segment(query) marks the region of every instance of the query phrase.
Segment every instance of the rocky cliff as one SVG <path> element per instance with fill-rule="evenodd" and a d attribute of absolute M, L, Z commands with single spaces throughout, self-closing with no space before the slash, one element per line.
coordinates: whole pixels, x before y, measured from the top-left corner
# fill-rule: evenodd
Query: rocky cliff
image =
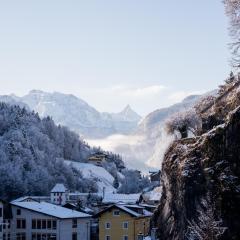
<path fill-rule="evenodd" d="M 152 220 L 154 226 L 157 227 L 157 232 L 159 239 L 178 240 L 189 239 L 193 240 L 208 239 L 232 239 L 236 240 L 240 239 L 240 132 L 240 118 L 239 95 L 239 88 L 236 88 L 225 100 L 221 99 L 221 111 L 219 111 L 219 104 L 215 104 L 211 109 L 210 118 L 205 112 L 205 125 L 209 127 L 204 129 L 199 137 L 178 140 L 173 143 L 166 153 L 162 168 L 162 180 L 163 192 L 159 206 Z M 206 124 L 211 119 L 219 119 L 220 116 L 222 121 L 215 121 L 214 124 Z M 224 116 L 220 115 L 224 112 Z"/>

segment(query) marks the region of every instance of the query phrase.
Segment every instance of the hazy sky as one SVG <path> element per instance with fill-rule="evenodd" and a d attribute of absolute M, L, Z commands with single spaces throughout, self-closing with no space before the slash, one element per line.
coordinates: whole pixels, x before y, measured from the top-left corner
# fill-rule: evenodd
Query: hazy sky
<path fill-rule="evenodd" d="M 22 95 L 33 89 L 40 89 L 48 91 L 57 91 L 74 94 L 82 98 L 101 111 L 119 111 L 128 103 L 141 114 L 145 114 L 157 108 L 168 105 L 181 99 L 188 94 L 207 91 L 213 89 L 221 83 L 230 71 L 228 66 L 229 56 L 227 44 L 229 40 L 227 33 L 227 20 L 224 15 L 224 10 L 220 0 L 122 0 L 44 0 L 38 1 L 12 0 L 6 1 L 0 0 L 0 94 L 16 93 Z"/>

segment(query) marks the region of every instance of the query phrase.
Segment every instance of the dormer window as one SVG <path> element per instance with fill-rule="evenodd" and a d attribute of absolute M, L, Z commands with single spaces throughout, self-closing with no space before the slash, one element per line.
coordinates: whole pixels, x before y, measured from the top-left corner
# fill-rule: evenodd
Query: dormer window
<path fill-rule="evenodd" d="M 118 210 L 114 210 L 113 212 L 113 216 L 120 216 L 120 211 Z"/>

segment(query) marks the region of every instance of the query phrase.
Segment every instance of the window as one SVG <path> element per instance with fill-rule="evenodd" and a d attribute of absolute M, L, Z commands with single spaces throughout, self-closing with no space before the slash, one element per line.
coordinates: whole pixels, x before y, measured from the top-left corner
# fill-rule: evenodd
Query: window
<path fill-rule="evenodd" d="M 41 229 L 41 220 L 39 219 L 37 219 L 37 229 Z"/>
<path fill-rule="evenodd" d="M 123 240 L 128 240 L 128 236 L 126 234 L 124 237 L 123 235 Z"/>
<path fill-rule="evenodd" d="M 42 229 L 46 229 L 46 220 L 42 220 Z"/>
<path fill-rule="evenodd" d="M 52 223 L 52 229 L 56 229 L 57 227 L 56 220 L 53 220 Z"/>
<path fill-rule="evenodd" d="M 72 240 L 77 240 L 77 233 L 72 233 Z"/>
<path fill-rule="evenodd" d="M 119 216 L 120 215 L 120 211 L 118 210 L 114 210 L 113 213 L 114 216 Z"/>
<path fill-rule="evenodd" d="M 111 240 L 111 237 L 109 236 L 105 236 L 105 240 Z"/>
<path fill-rule="evenodd" d="M 21 215 L 21 209 L 17 209 L 17 215 Z"/>
<path fill-rule="evenodd" d="M 22 219 L 22 228 L 25 229 L 26 227 L 26 220 L 24 219 Z"/>
<path fill-rule="evenodd" d="M 32 219 L 32 229 L 36 229 L 36 219 Z"/>
<path fill-rule="evenodd" d="M 17 219 L 17 229 L 25 229 L 26 227 L 26 220 L 24 219 Z"/>
<path fill-rule="evenodd" d="M 77 219 L 73 219 L 72 222 L 72 228 L 77 228 Z"/>
<path fill-rule="evenodd" d="M 0 217 L 4 216 L 3 215 L 3 211 L 1 207 L 0 209 Z"/>
<path fill-rule="evenodd" d="M 0 225 L 0 232 L 2 232 L 2 225 Z"/>
<path fill-rule="evenodd" d="M 26 240 L 26 233 L 17 233 L 16 235 L 16 239 L 19 240 Z"/>
<path fill-rule="evenodd" d="M 47 228 L 50 229 L 52 228 L 52 224 L 51 220 L 47 220 Z"/>
<path fill-rule="evenodd" d="M 31 240 L 36 240 L 36 233 L 32 233 L 32 237 Z"/>
<path fill-rule="evenodd" d="M 9 230 L 10 226 L 10 220 L 3 220 L 3 229 L 4 229 L 8 228 Z"/>
<path fill-rule="evenodd" d="M 123 229 L 128 229 L 128 222 L 123 222 Z"/>
<path fill-rule="evenodd" d="M 52 240 L 56 240 L 57 238 L 56 239 L 56 234 L 48 234 L 47 237 L 47 239 Z"/>
<path fill-rule="evenodd" d="M 3 240 L 10 240 L 10 233 L 6 234 L 4 232 L 3 236 Z"/>
<path fill-rule="evenodd" d="M 111 227 L 111 224 L 108 222 L 105 223 L 105 228 L 108 229 L 112 228 Z"/>

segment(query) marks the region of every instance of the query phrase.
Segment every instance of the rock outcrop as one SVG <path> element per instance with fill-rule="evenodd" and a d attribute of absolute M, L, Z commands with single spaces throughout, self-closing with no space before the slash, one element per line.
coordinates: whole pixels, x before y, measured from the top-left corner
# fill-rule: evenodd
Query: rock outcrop
<path fill-rule="evenodd" d="M 225 116 L 221 116 L 221 124 L 216 120 L 217 126 L 213 124 L 208 125 L 212 129 L 203 129 L 203 134 L 197 137 L 178 140 L 173 143 L 166 153 L 162 168 L 162 183 L 163 191 L 160 204 L 152 220 L 153 225 L 157 228 L 158 239 L 177 240 L 189 239 L 193 240 L 208 239 L 240 240 L 240 131 L 240 119 L 239 92 L 237 89 L 232 95 L 230 104 L 228 99 L 225 101 L 221 100 L 221 109 L 224 109 Z M 211 117 L 219 118 L 218 104 L 215 110 L 211 109 Z"/>

